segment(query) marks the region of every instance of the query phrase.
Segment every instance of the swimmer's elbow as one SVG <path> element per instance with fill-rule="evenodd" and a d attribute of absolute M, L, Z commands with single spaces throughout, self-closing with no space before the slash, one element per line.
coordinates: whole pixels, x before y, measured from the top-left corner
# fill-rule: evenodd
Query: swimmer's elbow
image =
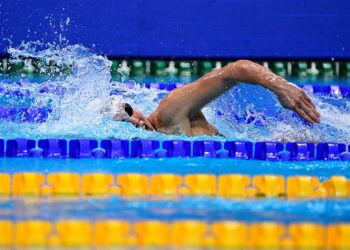
<path fill-rule="evenodd" d="M 270 75 L 272 73 L 268 69 L 258 64 L 248 60 L 239 60 L 235 62 L 228 65 L 230 74 L 230 78 L 236 80 L 234 81 L 253 84 L 262 84 L 265 80 L 266 82 L 266 76 Z"/>
<path fill-rule="evenodd" d="M 242 59 L 229 64 L 226 66 L 229 68 L 229 72 L 230 72 L 232 77 L 235 78 L 240 78 L 239 76 L 243 74 L 243 75 L 249 73 L 252 65 L 254 63 L 251 61 Z"/>

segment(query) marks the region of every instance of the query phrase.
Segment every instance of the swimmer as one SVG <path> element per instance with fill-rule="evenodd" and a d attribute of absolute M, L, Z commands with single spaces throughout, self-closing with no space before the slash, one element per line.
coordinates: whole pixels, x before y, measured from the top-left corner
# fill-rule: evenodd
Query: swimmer
<path fill-rule="evenodd" d="M 122 119 L 131 123 L 137 127 L 145 128 L 146 130 L 155 131 L 168 134 L 185 134 L 189 136 L 208 135 L 220 135 L 219 131 L 207 121 L 201 110 L 203 107 L 229 90 L 239 82 L 263 86 L 276 94 L 282 106 L 297 113 L 302 118 L 310 123 L 320 123 L 320 114 L 311 100 L 303 90 L 294 84 L 275 74 L 263 66 L 247 60 L 240 60 L 210 72 L 194 82 L 175 89 L 168 94 L 159 104 L 155 111 L 147 117 L 138 110 L 133 108 L 128 104 L 123 104 L 126 117 Z M 122 120 L 120 116 L 113 116 L 117 120 Z"/>

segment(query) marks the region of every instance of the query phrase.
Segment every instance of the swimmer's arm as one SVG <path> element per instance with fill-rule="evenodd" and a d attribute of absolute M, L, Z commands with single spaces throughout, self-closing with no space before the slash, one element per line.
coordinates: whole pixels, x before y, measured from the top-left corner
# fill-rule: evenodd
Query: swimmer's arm
<path fill-rule="evenodd" d="M 260 85 L 274 92 L 277 96 L 281 103 L 285 108 L 293 110 L 306 120 L 312 123 L 318 123 L 320 120 L 320 116 L 311 100 L 303 90 L 262 66 L 253 62 L 246 60 L 241 60 L 231 63 L 220 69 L 215 70 L 207 74 L 193 83 L 184 86 L 171 92 L 160 104 L 157 111 L 166 119 L 171 120 L 173 124 L 181 120 L 185 117 L 195 116 L 204 106 L 224 93 L 240 82 Z"/>
<path fill-rule="evenodd" d="M 278 98 L 282 106 L 295 112 L 300 116 L 307 121 L 311 123 L 320 123 L 320 113 L 317 111 L 315 106 L 304 90 L 293 84 L 289 82 L 283 78 L 275 74 L 268 69 L 260 65 L 247 60 L 241 60 L 234 63 L 229 65 L 232 78 L 239 82 L 243 82 L 253 84 L 257 84 L 262 86 L 274 92 Z"/>
<path fill-rule="evenodd" d="M 174 90 L 167 95 L 161 102 L 155 112 L 158 120 L 162 120 L 162 124 L 165 126 L 180 123 L 186 119 L 190 120 L 197 116 L 198 114 L 204 106 L 236 85 L 236 81 L 230 77 L 230 72 L 227 66 L 213 71 L 205 75 L 196 81 Z"/>

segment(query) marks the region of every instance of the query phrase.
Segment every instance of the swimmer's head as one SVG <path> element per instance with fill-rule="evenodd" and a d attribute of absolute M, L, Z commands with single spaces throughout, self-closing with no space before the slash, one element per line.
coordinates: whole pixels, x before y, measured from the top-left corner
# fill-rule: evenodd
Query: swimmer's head
<path fill-rule="evenodd" d="M 134 126 L 143 128 L 147 130 L 155 130 L 148 118 L 140 111 L 132 107 L 130 104 L 126 103 L 112 103 L 111 111 L 112 113 L 113 118 L 117 121 L 126 121 L 132 123 Z"/>

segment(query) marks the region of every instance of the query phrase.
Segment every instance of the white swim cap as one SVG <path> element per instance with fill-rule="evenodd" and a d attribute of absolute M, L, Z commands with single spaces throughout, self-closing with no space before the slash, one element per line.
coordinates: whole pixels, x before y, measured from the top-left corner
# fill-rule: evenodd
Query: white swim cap
<path fill-rule="evenodd" d="M 124 120 L 128 117 L 129 117 L 125 110 L 125 102 L 122 96 L 118 95 L 113 95 L 111 96 L 110 97 L 110 113 L 115 120 Z"/>

